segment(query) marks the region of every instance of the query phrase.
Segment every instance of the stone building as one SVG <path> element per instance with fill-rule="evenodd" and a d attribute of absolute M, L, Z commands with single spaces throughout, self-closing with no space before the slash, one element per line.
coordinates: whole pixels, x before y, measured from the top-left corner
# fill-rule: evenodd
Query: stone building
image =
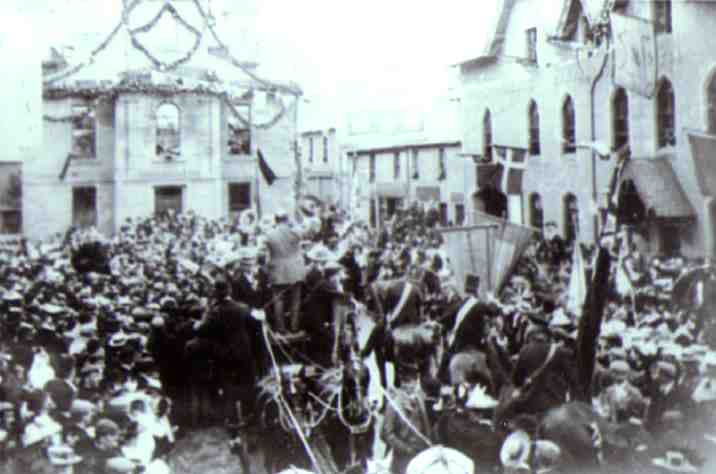
<path fill-rule="evenodd" d="M 4 65 L 5 73 L 0 80 L 4 91 L 0 96 L 0 106 L 3 112 L 0 116 L 0 139 L 3 145 L 3 152 L 0 158 L 0 239 L 14 238 L 21 233 L 23 225 L 23 205 L 21 179 L 23 162 L 31 162 L 40 156 L 42 149 L 42 124 L 41 117 L 42 103 L 41 60 L 43 52 L 33 37 L 30 15 L 38 9 L 38 1 L 33 0 L 26 2 L 6 2 L 0 5 L 0 12 L 7 24 L 0 32 L 0 57 Z"/>
<path fill-rule="evenodd" d="M 527 150 L 527 165 L 519 193 L 508 197 L 519 204 L 507 206 L 510 219 L 537 227 L 554 220 L 566 237 L 593 240 L 598 230 L 597 203 L 603 202 L 615 160 L 601 160 L 595 149 L 624 150 L 628 145 L 632 157 L 621 178 L 622 197 L 631 207 L 634 227 L 641 231 L 644 249 L 652 255 L 678 252 L 695 257 L 713 252 L 714 210 L 698 189 L 695 167 L 689 144 L 689 130 L 716 132 L 716 54 L 708 41 L 716 25 L 716 3 L 660 0 L 645 1 L 583 0 L 503 0 L 484 50 L 458 64 L 461 80 L 462 145 L 465 152 L 487 162 L 504 146 Z M 625 75 L 633 65 L 627 36 L 617 27 L 616 20 L 628 21 L 632 32 L 638 26 L 646 31 L 636 53 L 646 60 L 634 76 Z"/>
<path fill-rule="evenodd" d="M 24 164 L 23 181 L 25 196 L 32 196 L 32 205 L 25 206 L 24 231 L 31 239 L 66 230 L 71 225 L 94 226 L 111 235 L 128 218 L 142 217 L 171 209 L 178 211 L 192 210 L 208 218 L 230 217 L 250 207 L 262 214 L 292 206 L 295 189 L 295 151 L 297 111 L 301 89 L 293 83 L 262 79 L 256 63 L 242 62 L 232 55 L 215 30 L 215 21 L 199 1 L 142 2 L 131 3 L 112 31 L 108 31 L 90 50 L 75 54 L 73 60 L 45 62 L 43 66 L 44 132 L 45 151 L 40 158 Z M 263 173 L 258 156 L 259 149 L 270 171 Z"/>
<path fill-rule="evenodd" d="M 330 128 L 326 130 L 313 130 L 305 131 L 300 134 L 299 153 L 302 169 L 303 192 L 318 197 L 324 202 L 345 207 L 347 202 L 347 172 L 345 158 L 336 129 Z"/>
<path fill-rule="evenodd" d="M 457 117 L 454 103 L 445 98 L 440 98 L 422 109 L 410 109 L 376 112 L 364 115 L 358 114 L 352 121 L 345 140 L 345 150 L 352 180 L 351 191 L 352 209 L 357 216 L 375 225 L 379 221 L 390 217 L 396 209 L 415 201 L 440 208 L 442 225 L 467 223 L 467 217 L 473 212 L 472 204 L 469 198 L 476 190 L 475 165 L 471 157 L 463 155 L 457 129 Z"/>

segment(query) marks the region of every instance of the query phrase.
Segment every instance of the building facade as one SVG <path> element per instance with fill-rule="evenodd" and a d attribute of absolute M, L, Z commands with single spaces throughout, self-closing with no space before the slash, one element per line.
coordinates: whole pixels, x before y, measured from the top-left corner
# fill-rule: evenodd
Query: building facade
<path fill-rule="evenodd" d="M 8 2 L 0 7 L 0 11 L 9 26 L 0 31 L 0 56 L 7 72 L 1 80 L 5 92 L 0 95 L 0 102 L 3 112 L 0 116 L 0 138 L 3 144 L 3 153 L 0 159 L 0 239 L 13 238 L 21 233 L 23 225 L 22 166 L 23 162 L 31 162 L 40 156 L 42 149 L 42 123 L 41 118 L 42 100 L 41 66 L 43 51 L 37 41 L 33 41 L 31 16 L 39 7 L 34 0 L 21 4 L 17 2 Z"/>
<path fill-rule="evenodd" d="M 471 158 L 461 155 L 461 142 L 427 142 L 423 143 L 398 144 L 373 148 L 369 147 L 350 150 L 347 156 L 353 167 L 353 176 L 356 181 L 353 210 L 356 216 L 374 225 L 391 217 L 396 210 L 417 201 L 427 206 L 437 206 L 440 212 L 442 226 L 461 225 L 467 223 L 467 217 L 472 211 L 471 202 L 468 197 L 475 191 L 475 166 Z"/>
<path fill-rule="evenodd" d="M 716 26 L 716 5 L 711 2 L 634 1 L 526 0 L 504 0 L 484 51 L 460 63 L 462 141 L 464 152 L 489 162 L 501 146 L 527 149 L 527 163 L 519 196 L 520 206 L 509 206 L 510 219 L 537 227 L 554 220 L 567 238 L 595 239 L 599 225 L 596 208 L 603 202 L 615 162 L 598 158 L 597 149 L 630 150 L 632 158 L 622 176 L 622 192 L 632 199 L 638 217 L 634 223 L 644 238 L 641 244 L 649 254 L 682 253 L 696 258 L 713 252 L 714 210 L 699 190 L 688 134 L 690 130 L 712 132 L 716 131 L 716 54 L 704 40 Z M 617 22 L 627 22 L 632 31 L 646 28 L 645 38 L 638 52 L 645 60 L 635 76 L 623 78 L 630 69 L 630 42 Z"/>
<path fill-rule="evenodd" d="M 36 197 L 25 209 L 25 234 L 36 239 L 77 226 L 95 226 L 101 231 L 112 235 L 127 218 L 142 217 L 165 211 L 193 211 L 209 218 L 231 217 L 248 208 L 264 214 L 292 206 L 295 190 L 295 148 L 298 99 L 302 92 L 296 84 L 265 80 L 258 73 L 256 64 L 241 62 L 234 58 L 213 29 L 213 22 L 199 2 L 136 2 L 104 40 L 89 52 L 89 60 L 74 63 L 48 60 L 44 62 L 43 121 L 44 154 L 23 166 L 24 195 Z M 166 31 L 172 32 L 177 41 L 167 42 Z M 259 149 L 267 166 L 259 166 Z"/>
<path fill-rule="evenodd" d="M 443 225 L 468 223 L 474 209 L 470 196 L 476 191 L 476 168 L 472 157 L 463 155 L 459 136 L 457 103 L 444 95 L 440 95 L 423 103 L 376 110 L 354 112 L 349 118 L 342 142 L 349 182 L 349 207 L 355 216 L 376 225 L 390 217 L 397 208 L 416 202 L 439 208 Z"/>
<path fill-rule="evenodd" d="M 330 128 L 326 130 L 315 130 L 305 131 L 300 134 L 299 153 L 302 170 L 303 192 L 317 197 L 325 203 L 345 207 L 347 202 L 345 189 L 347 180 L 344 156 L 337 133 L 336 128 Z"/>

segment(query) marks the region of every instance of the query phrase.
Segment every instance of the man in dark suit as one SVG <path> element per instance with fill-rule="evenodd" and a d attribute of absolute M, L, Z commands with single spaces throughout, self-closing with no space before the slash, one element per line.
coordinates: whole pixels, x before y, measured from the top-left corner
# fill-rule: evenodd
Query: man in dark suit
<path fill-rule="evenodd" d="M 193 348 L 200 348 L 213 359 L 216 365 L 218 387 L 223 395 L 224 408 L 228 414 L 234 415 L 235 402 L 240 401 L 244 410 L 252 414 L 255 403 L 255 385 L 258 374 L 256 363 L 256 346 L 252 336 L 258 332 L 257 327 L 261 324 L 252 317 L 249 306 L 233 301 L 230 296 L 231 289 L 228 281 L 220 277 L 215 282 L 215 300 L 212 307 L 194 327 L 198 339 Z"/>

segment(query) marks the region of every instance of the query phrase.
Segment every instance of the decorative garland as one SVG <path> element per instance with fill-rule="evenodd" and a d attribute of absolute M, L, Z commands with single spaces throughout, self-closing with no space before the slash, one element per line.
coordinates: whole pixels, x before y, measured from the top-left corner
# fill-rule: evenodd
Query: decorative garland
<path fill-rule="evenodd" d="M 68 70 L 63 72 L 58 75 L 42 82 L 46 85 L 49 85 L 69 77 L 75 74 L 85 67 L 88 64 L 92 64 L 95 56 L 105 49 L 118 33 L 120 30 L 123 23 L 121 20 L 110 33 L 90 54 L 89 59 L 85 62 L 81 62 Z M 141 0 L 133 0 L 132 8 L 133 7 Z"/>
<path fill-rule="evenodd" d="M 122 19 L 100 45 L 92 51 L 88 60 L 80 63 L 54 77 L 44 81 L 44 85 L 48 86 L 72 76 L 94 61 L 95 56 L 106 49 L 124 24 L 128 29 L 133 47 L 145 54 L 155 67 L 163 72 L 175 69 L 190 60 L 201 45 L 204 34 L 185 21 L 171 4 L 165 4 L 154 18 L 147 24 L 134 29 L 129 28 L 128 15 L 142 0 L 123 0 L 124 6 Z M 239 112 L 234 105 L 228 92 L 216 91 L 217 81 L 212 80 L 212 87 L 200 85 L 193 88 L 170 85 L 149 84 L 138 80 L 124 79 L 117 85 L 94 87 L 77 87 L 65 86 L 46 88 L 42 96 L 48 99 L 60 99 L 79 96 L 98 101 L 113 100 L 122 93 L 136 93 L 154 95 L 165 97 L 182 93 L 196 93 L 220 97 L 243 126 L 250 127 L 250 121 Z M 196 35 L 197 39 L 192 49 L 183 57 L 169 64 L 164 63 L 155 57 L 135 38 L 136 34 L 150 31 L 163 15 L 168 10 L 180 24 Z M 265 123 L 252 125 L 257 129 L 268 129 L 273 127 L 290 111 L 294 110 L 302 93 L 299 86 L 287 86 L 271 82 L 258 76 L 229 53 L 229 49 L 219 37 L 210 20 L 198 0 L 192 0 L 203 19 L 205 25 L 218 45 L 227 52 L 230 63 L 265 88 L 293 95 L 293 103 L 288 107 L 281 101 L 276 115 Z M 53 117 L 44 114 L 43 119 L 50 122 L 71 122 L 76 116 Z"/>
<path fill-rule="evenodd" d="M 132 45 L 146 56 L 156 68 L 162 71 L 170 71 L 185 63 L 191 59 L 198 49 L 202 42 L 204 34 L 195 28 L 183 19 L 176 10 L 174 6 L 169 3 L 165 3 L 154 18 L 148 23 L 140 27 L 133 29 L 130 28 L 128 18 L 130 13 L 138 3 L 137 1 L 128 8 L 124 9 L 122 19 L 130 35 Z M 146 33 L 153 29 L 167 10 L 177 22 L 195 35 L 195 41 L 193 47 L 182 57 L 175 61 L 170 63 L 163 62 L 155 57 L 136 37 L 137 33 Z"/>

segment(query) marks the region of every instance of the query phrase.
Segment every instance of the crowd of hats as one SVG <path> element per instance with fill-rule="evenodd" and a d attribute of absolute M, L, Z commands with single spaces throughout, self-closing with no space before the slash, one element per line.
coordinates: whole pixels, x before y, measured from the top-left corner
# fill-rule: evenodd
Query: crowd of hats
<path fill-rule="evenodd" d="M 169 323 L 177 309 L 205 308 L 211 295 L 212 270 L 236 262 L 258 268 L 262 235 L 276 223 L 267 218 L 257 222 L 212 221 L 190 213 L 126 220 L 115 237 L 107 238 L 94 231 L 70 231 L 38 245 L 27 243 L 0 245 L 0 287 L 3 337 L 0 343 L 0 447 L 6 461 L 33 463 L 40 458 L 55 465 L 77 465 L 78 472 L 94 458 L 95 447 L 110 444 L 113 455 L 104 461 L 109 472 L 134 472 L 138 465 L 151 472 L 167 472 L 163 460 L 176 436 L 171 402 L 164 390 L 151 343 L 153 330 Z M 643 299 L 624 299 L 615 295 L 608 303 L 598 347 L 594 392 L 595 405 L 606 417 L 616 420 L 635 420 L 660 433 L 674 433 L 661 452 L 652 453 L 654 465 L 684 469 L 696 461 L 678 433 L 689 423 L 699 422 L 707 433 L 709 419 L 702 408 L 716 403 L 716 332 L 701 310 L 672 304 L 667 296 L 678 278 L 693 266 L 684 259 L 652 261 Z M 368 274 L 373 260 L 381 263 L 378 278 L 402 276 L 411 269 L 426 268 L 439 276 L 441 299 L 447 299 L 454 284 L 434 221 L 417 206 L 402 210 L 383 229 L 374 247 L 366 226 L 345 227 L 327 235 L 319 245 L 311 237 L 302 244 L 307 260 L 321 265 L 327 271 L 342 269 L 341 258 L 351 249 L 358 264 Z M 569 251 L 562 252 L 561 261 L 545 261 L 536 247 L 528 250 L 500 300 L 529 331 L 545 331 L 568 342 L 576 337 L 575 315 L 564 310 L 563 301 L 552 290 L 565 287 L 570 274 Z M 100 242 L 107 262 L 87 271 L 77 271 L 76 254 L 88 243 Z M 482 393 L 476 403 L 484 406 L 489 396 Z M 655 399 L 661 400 L 657 417 L 653 416 Z M 544 454 L 551 459 L 553 447 L 545 445 Z M 509 445 L 519 452 L 517 438 Z"/>
<path fill-rule="evenodd" d="M 256 262 L 256 234 L 227 221 L 211 221 L 190 213 L 125 221 L 116 237 L 106 238 L 93 230 L 71 230 L 37 245 L 25 242 L 0 247 L 0 291 L 3 335 L 0 345 L 0 407 L 2 411 L 0 439 L 4 462 L 25 463 L 49 462 L 57 466 L 76 465 L 77 472 L 86 472 L 104 444 L 112 455 L 102 468 L 110 472 L 136 472 L 139 465 L 147 472 L 166 472 L 167 466 L 161 459 L 168 453 L 175 436 L 172 403 L 165 392 L 152 349 L 152 331 L 172 320 L 171 315 L 179 308 L 205 307 L 211 292 L 211 271 L 229 260 Z M 87 243 L 98 244 L 102 255 L 91 255 L 97 267 L 78 271 L 77 255 Z M 20 464 L 19 472 L 30 472 L 31 466 Z"/>
<path fill-rule="evenodd" d="M 640 281 L 627 296 L 616 290 L 617 267 L 622 261 L 613 259 L 606 307 L 597 346 L 597 364 L 592 388 L 594 407 L 604 418 L 614 422 L 636 424 L 650 434 L 651 443 L 641 446 L 645 463 L 663 470 L 677 472 L 696 472 L 716 440 L 713 434 L 713 416 L 716 400 L 716 324 L 712 317 L 714 301 L 692 301 L 676 298 L 672 291 L 688 275 L 701 272 L 705 286 L 713 284 L 712 268 L 704 267 L 703 260 L 688 260 L 682 257 L 654 258 L 645 265 Z M 570 249 L 563 253 L 564 258 L 558 262 L 542 259 L 538 248 L 544 242 L 535 242 L 534 246 L 527 250 L 502 295 L 502 301 L 517 310 L 514 316 L 526 329 L 524 334 L 544 333 L 576 348 L 578 315 L 564 309 L 571 268 Z M 514 455 L 510 465 L 517 468 L 524 461 L 523 450 L 530 446 L 515 435 L 505 446 L 504 457 Z M 551 291 L 544 291 L 546 281 L 551 281 Z"/>

